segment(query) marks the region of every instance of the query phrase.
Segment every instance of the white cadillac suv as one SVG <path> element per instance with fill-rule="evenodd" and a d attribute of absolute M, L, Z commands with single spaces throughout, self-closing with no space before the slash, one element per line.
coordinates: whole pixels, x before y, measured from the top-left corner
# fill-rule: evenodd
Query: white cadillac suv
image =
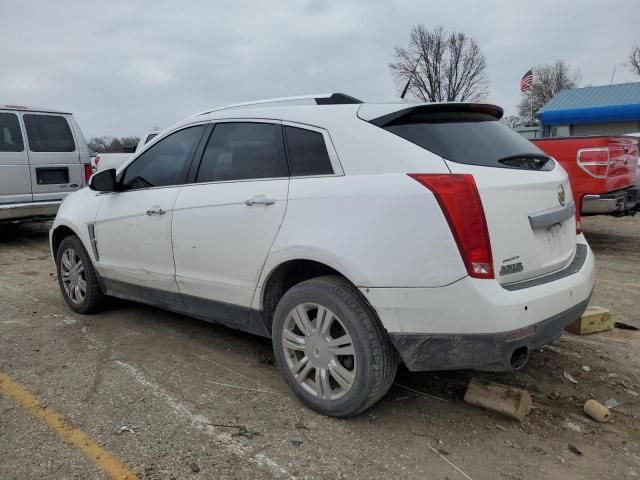
<path fill-rule="evenodd" d="M 568 175 L 558 163 L 500 122 L 501 108 L 484 104 L 366 104 L 342 93 L 266 101 L 214 109 L 191 117 L 161 133 L 119 169 L 95 173 L 88 187 L 67 197 L 58 213 L 50 237 L 62 294 L 74 312 L 96 312 L 106 295 L 135 300 L 272 338 L 276 361 L 292 391 L 311 408 L 331 416 L 354 416 L 381 398 L 392 384 L 399 360 L 413 371 L 467 368 L 502 372 L 523 367 L 531 351 L 558 338 L 566 324 L 577 318 L 587 306 L 594 282 L 594 257 L 582 234 L 577 230 Z"/>

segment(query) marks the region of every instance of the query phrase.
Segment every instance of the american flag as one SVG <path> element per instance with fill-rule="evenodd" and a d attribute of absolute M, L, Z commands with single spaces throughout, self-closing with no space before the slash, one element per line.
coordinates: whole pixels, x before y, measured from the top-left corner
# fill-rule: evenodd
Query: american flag
<path fill-rule="evenodd" d="M 523 92 L 528 91 L 531 87 L 533 80 L 533 74 L 531 68 L 522 78 L 520 84 L 520 88 L 521 92 Z"/>

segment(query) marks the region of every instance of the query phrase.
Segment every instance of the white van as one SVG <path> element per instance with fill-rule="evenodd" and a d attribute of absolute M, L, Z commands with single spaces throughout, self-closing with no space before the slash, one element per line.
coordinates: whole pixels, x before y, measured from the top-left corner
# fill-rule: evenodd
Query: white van
<path fill-rule="evenodd" d="M 34 109 L 16 105 L 0 105 L 0 223 L 35 221 L 54 217 L 62 201 L 69 193 L 86 186 L 91 175 L 90 152 L 83 134 L 71 113 L 46 109 Z"/>

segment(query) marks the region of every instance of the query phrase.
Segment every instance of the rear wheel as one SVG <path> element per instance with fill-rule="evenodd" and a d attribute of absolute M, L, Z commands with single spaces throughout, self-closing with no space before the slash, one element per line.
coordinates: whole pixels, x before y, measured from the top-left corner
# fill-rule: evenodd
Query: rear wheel
<path fill-rule="evenodd" d="M 79 238 L 75 236 L 68 236 L 60 243 L 56 256 L 57 275 L 62 294 L 67 304 L 75 311 L 79 313 L 92 313 L 100 309 L 105 295 L 102 292 L 94 269 L 89 256 Z"/>
<path fill-rule="evenodd" d="M 345 280 L 336 276 L 326 276 L 305 281 L 293 287 L 282 297 L 275 311 L 272 335 L 275 355 L 278 365 L 290 387 L 303 402 L 315 410 L 330 416 L 347 417 L 361 412 L 381 398 L 388 390 L 394 379 L 398 361 L 394 350 L 372 311 L 356 289 Z"/>

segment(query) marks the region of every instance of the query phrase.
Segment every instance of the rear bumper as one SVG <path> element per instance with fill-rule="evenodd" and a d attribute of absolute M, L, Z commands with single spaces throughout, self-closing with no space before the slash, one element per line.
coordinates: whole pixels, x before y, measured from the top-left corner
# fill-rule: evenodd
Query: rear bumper
<path fill-rule="evenodd" d="M 580 316 L 586 307 L 594 285 L 594 261 L 593 254 L 586 243 L 582 243 L 586 252 L 578 267 L 573 262 L 564 270 L 571 270 L 568 275 L 561 275 L 563 270 L 521 285 L 516 289 L 509 289 L 495 281 L 466 277 L 450 285 L 434 288 L 360 288 L 363 294 L 372 305 L 408 368 L 412 370 L 429 370 L 470 368 L 482 370 L 502 371 L 511 369 L 509 359 L 515 349 L 525 346 L 530 350 L 550 342 L 559 336 L 566 325 Z"/>
<path fill-rule="evenodd" d="M 597 195 L 585 195 L 582 199 L 581 215 L 585 216 L 590 215 L 613 214 L 623 214 L 626 212 L 634 212 L 638 209 L 640 198 L 640 187 L 636 186 L 610 193 Z"/>
<path fill-rule="evenodd" d="M 61 203 L 61 201 L 46 201 L 42 202 L 30 202 L 0 205 L 0 222 L 8 222 L 34 220 L 51 218 L 55 217 Z"/>
<path fill-rule="evenodd" d="M 553 342 L 560 337 L 565 327 L 580 316 L 588 306 L 589 298 L 578 304 L 543 321 L 522 329 L 494 334 L 438 335 L 390 333 L 391 339 L 409 370 L 414 371 L 464 369 L 472 369 L 486 371 L 508 371 L 516 369 L 523 365 L 530 351 Z"/>

